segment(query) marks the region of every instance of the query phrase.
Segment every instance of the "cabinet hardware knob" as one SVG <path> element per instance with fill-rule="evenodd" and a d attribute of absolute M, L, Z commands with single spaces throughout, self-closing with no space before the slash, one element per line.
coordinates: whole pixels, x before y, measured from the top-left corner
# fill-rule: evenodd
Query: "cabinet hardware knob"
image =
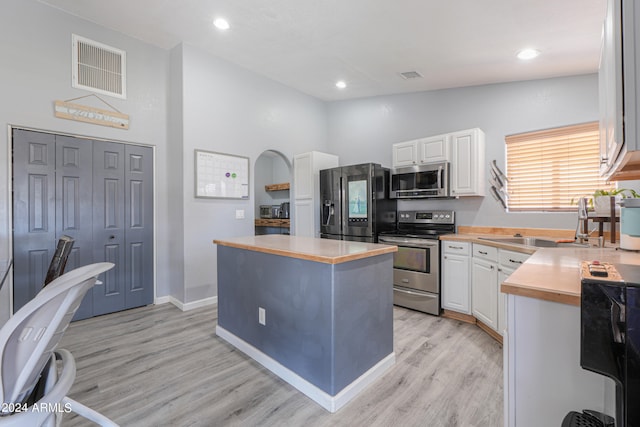
<path fill-rule="evenodd" d="M 479 253 L 483 255 L 487 255 L 488 253 L 489 252 L 482 251 L 478 251 Z"/>
<path fill-rule="evenodd" d="M 514 259 L 509 259 L 509 262 L 514 263 L 521 264 L 523 263 L 522 261 L 512 260 Z"/>

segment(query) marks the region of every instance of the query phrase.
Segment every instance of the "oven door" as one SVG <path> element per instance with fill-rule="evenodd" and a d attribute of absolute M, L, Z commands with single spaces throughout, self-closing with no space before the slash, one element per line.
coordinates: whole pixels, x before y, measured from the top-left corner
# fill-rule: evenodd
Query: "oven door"
<path fill-rule="evenodd" d="M 379 242 L 398 246 L 398 250 L 394 255 L 394 286 L 398 286 L 408 288 L 439 294 L 439 240 L 433 240 L 404 237 L 379 236 Z"/>

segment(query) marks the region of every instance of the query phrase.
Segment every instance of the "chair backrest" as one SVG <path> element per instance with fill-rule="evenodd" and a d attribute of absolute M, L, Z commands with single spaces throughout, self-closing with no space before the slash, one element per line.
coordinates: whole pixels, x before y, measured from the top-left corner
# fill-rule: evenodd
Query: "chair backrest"
<path fill-rule="evenodd" d="M 0 397 L 3 403 L 19 403 L 31 392 L 47 362 L 58 344 L 87 291 L 95 284 L 98 275 L 112 268 L 115 264 L 103 262 L 84 266 L 73 270 L 56 279 L 38 293 L 36 297 L 15 313 L 0 330 Z"/>
<path fill-rule="evenodd" d="M 63 274 L 70 253 L 74 243 L 74 239 L 63 234 L 58 241 L 57 246 L 49 266 L 46 277 L 43 285 L 46 286 L 54 280 Z"/>

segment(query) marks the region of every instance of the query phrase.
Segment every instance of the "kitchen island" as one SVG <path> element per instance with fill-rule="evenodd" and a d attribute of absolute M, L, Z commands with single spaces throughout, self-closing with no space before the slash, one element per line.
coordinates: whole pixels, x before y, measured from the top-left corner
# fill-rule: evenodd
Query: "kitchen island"
<path fill-rule="evenodd" d="M 218 320 L 216 334 L 285 380 L 329 411 L 335 412 L 395 363 L 393 348 L 393 303 L 392 286 L 393 252 L 397 251 L 396 246 L 281 235 L 263 235 L 214 240 L 217 245 L 218 273 Z"/>

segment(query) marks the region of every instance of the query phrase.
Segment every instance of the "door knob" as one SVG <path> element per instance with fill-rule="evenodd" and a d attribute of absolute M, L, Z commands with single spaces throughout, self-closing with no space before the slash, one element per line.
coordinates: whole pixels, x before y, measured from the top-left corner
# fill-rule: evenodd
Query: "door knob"
<path fill-rule="evenodd" d="M 110 241 L 111 240 L 113 240 L 117 237 L 114 235 L 113 235 L 109 236 Z"/>

